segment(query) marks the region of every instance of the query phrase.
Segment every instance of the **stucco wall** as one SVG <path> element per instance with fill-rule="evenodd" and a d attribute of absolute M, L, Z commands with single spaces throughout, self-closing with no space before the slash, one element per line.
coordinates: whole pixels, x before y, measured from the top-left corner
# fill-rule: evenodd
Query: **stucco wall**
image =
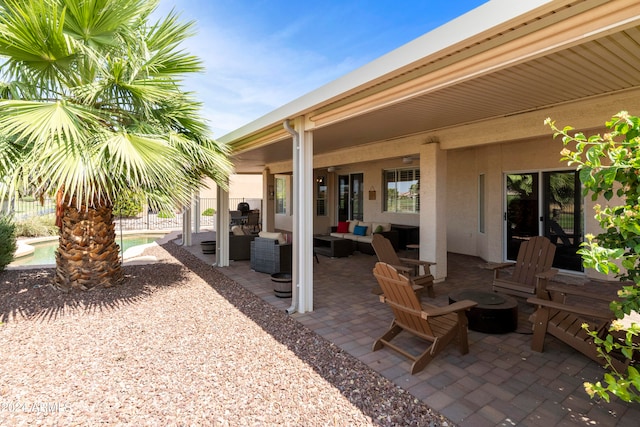
<path fill-rule="evenodd" d="M 244 198 L 259 199 L 263 198 L 263 194 L 262 175 L 231 175 L 229 178 L 229 198 Z M 205 198 L 216 198 L 216 184 L 211 180 L 207 178 L 206 183 L 208 188 L 202 188 L 200 191 L 200 197 Z"/>
<path fill-rule="evenodd" d="M 508 173 L 565 170 L 571 169 L 561 162 L 559 153 L 562 148 L 562 143 L 549 137 L 490 145 L 468 149 L 452 150 L 448 152 L 447 203 L 447 235 L 448 251 L 478 256 L 488 261 L 503 262 L 504 218 L 504 174 Z M 478 176 L 485 173 L 485 233 L 478 233 Z M 593 202 L 585 201 L 585 232 L 598 232 L 597 224 L 591 219 Z"/>
<path fill-rule="evenodd" d="M 342 166 L 334 172 L 328 173 L 326 169 L 322 169 L 329 178 L 330 187 L 333 191 L 330 193 L 329 206 L 329 217 L 332 226 L 337 224 L 337 207 L 334 201 L 338 199 L 334 189 L 337 188 L 337 176 L 362 173 L 363 177 L 364 198 L 363 202 L 364 212 L 364 221 L 371 222 L 389 222 L 395 224 L 402 224 L 419 226 L 419 214 L 399 213 L 383 212 L 383 178 L 382 174 L 384 169 L 398 168 L 419 167 L 419 163 L 416 161 L 412 164 L 405 164 L 399 159 L 389 159 Z M 373 189 L 376 193 L 376 200 L 369 200 L 369 191 Z M 315 221 L 319 220 L 316 216 Z"/>

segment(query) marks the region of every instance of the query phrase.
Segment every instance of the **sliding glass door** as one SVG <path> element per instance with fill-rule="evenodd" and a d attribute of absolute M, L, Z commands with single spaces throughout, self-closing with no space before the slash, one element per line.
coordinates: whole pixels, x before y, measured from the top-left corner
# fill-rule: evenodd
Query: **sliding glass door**
<path fill-rule="evenodd" d="M 554 171 L 552 172 L 535 172 L 511 174 L 506 175 L 505 205 L 506 209 L 504 216 L 506 231 L 506 259 L 515 261 L 521 242 L 531 237 L 540 235 L 548 237 L 556 246 L 556 254 L 554 260 L 554 267 L 567 270 L 582 271 L 581 258 L 576 253 L 582 240 L 583 232 L 583 215 L 581 191 L 577 171 Z"/>
<path fill-rule="evenodd" d="M 345 221 L 353 219 L 359 220 L 363 220 L 363 203 L 364 199 L 363 180 L 363 173 L 356 173 L 358 174 L 342 175 L 338 175 L 338 221 Z"/>

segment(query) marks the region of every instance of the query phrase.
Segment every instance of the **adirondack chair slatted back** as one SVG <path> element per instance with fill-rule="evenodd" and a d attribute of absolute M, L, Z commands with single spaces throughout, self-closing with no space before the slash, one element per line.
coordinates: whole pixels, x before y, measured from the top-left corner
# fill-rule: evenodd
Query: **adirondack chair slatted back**
<path fill-rule="evenodd" d="M 456 302 L 447 306 L 441 307 L 425 304 L 421 304 L 413 289 L 409 278 L 399 273 L 397 269 L 386 263 L 378 262 L 372 271 L 384 293 L 380 297 L 380 301 L 390 306 L 394 315 L 394 319 L 389 329 L 379 338 L 375 341 L 372 347 L 374 352 L 386 346 L 413 361 L 411 368 L 411 374 L 421 371 L 449 342 L 457 341 L 462 354 L 466 354 L 469 350 L 467 332 L 467 320 L 465 312 L 478 304 L 474 301 L 466 300 Z M 418 336 L 430 344 L 418 355 L 396 343 L 390 342 L 402 331 Z"/>
<path fill-rule="evenodd" d="M 386 304 L 390 305 L 394 315 L 396 323 L 402 327 L 425 337 L 434 337 L 434 334 L 428 322 L 421 317 L 422 306 L 412 287 L 409 279 L 405 276 L 398 274 L 397 270 L 388 264 L 379 262 L 374 268 L 373 273 L 382 289 Z"/>
<path fill-rule="evenodd" d="M 401 265 L 402 263 L 394 249 L 390 241 L 381 234 L 374 234 L 372 238 L 371 244 L 375 252 L 379 262 L 382 262 L 393 265 Z"/>
<path fill-rule="evenodd" d="M 556 246 L 547 238 L 543 236 L 536 236 L 522 243 L 519 250 L 511 281 L 532 286 L 535 286 L 537 274 L 547 271 L 552 267 Z"/>

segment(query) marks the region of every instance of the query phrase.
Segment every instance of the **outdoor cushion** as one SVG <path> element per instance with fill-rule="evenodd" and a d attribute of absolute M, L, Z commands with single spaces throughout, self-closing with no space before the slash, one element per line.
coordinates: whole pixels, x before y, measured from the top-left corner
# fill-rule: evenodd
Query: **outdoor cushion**
<path fill-rule="evenodd" d="M 357 225 L 359 226 L 355 226 L 353 234 L 359 236 L 365 236 L 368 227 L 367 226 L 363 226 Z"/>
<path fill-rule="evenodd" d="M 237 236 L 239 235 L 243 235 L 245 234 L 242 228 L 243 227 L 237 226 L 239 225 L 233 225 L 231 229 L 232 234 Z"/>
<path fill-rule="evenodd" d="M 338 224 L 336 232 L 341 233 L 348 233 L 349 231 L 349 222 L 345 221 L 339 221 Z"/>
<path fill-rule="evenodd" d="M 349 221 L 349 228 L 348 232 L 351 233 L 353 233 L 355 228 L 358 224 L 358 221 L 356 220 L 351 220 L 353 221 Z"/>
<path fill-rule="evenodd" d="M 376 230 L 378 226 L 381 226 L 382 228 L 383 229 L 379 232 L 386 232 L 391 231 L 391 223 L 379 223 L 373 222 L 372 225 L 372 230 Z"/>
<path fill-rule="evenodd" d="M 373 229 L 370 222 L 364 222 L 360 221 L 357 226 L 366 227 L 366 230 L 364 235 L 368 235 L 372 234 Z"/>
<path fill-rule="evenodd" d="M 262 231 L 258 233 L 259 237 L 268 238 L 268 239 L 277 240 L 279 244 L 285 244 L 286 240 L 283 234 L 279 232 L 270 232 Z"/>

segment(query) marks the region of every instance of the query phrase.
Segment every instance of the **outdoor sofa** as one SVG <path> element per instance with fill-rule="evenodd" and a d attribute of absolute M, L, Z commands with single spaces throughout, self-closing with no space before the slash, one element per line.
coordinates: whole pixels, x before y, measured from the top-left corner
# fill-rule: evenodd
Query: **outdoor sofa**
<path fill-rule="evenodd" d="M 391 223 L 371 222 L 367 222 L 355 220 L 340 222 L 337 227 L 331 227 L 330 235 L 336 237 L 352 240 L 354 245 L 354 249 L 363 253 L 374 255 L 375 253 L 371 244 L 373 234 L 378 233 L 389 239 L 394 249 L 398 251 L 398 242 L 399 238 L 397 230 L 391 230 Z"/>

